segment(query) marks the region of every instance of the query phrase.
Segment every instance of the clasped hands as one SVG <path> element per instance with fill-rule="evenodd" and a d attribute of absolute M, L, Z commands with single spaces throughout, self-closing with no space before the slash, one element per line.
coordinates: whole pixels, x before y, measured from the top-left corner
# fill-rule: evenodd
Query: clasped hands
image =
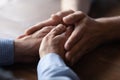
<path fill-rule="evenodd" d="M 106 35 L 104 34 L 103 34 L 105 30 L 106 29 L 102 30 L 101 27 L 104 26 L 100 21 L 93 19 L 89 17 L 84 13 L 80 11 L 76 11 L 69 10 L 67 11 L 63 11 L 57 12 L 57 13 L 52 15 L 51 18 L 36 25 L 32 27 L 25 31 L 25 32 L 23 35 L 19 36 L 19 38 L 15 40 L 15 56 L 22 56 L 18 58 L 18 57 L 15 58 L 16 62 L 29 62 L 34 61 L 38 58 L 35 57 L 38 57 L 38 51 L 40 55 L 40 57 L 42 57 L 47 54 L 53 52 L 51 53 L 56 53 L 66 60 L 70 63 L 73 64 L 79 61 L 79 60 L 84 54 L 88 53 L 94 49 L 104 41 L 104 39 L 102 36 Z M 21 58 L 24 56 L 28 57 L 26 58 L 21 60 Z M 18 50 L 21 48 L 23 50 Z M 24 55 L 22 54 L 20 53 L 24 53 Z"/>

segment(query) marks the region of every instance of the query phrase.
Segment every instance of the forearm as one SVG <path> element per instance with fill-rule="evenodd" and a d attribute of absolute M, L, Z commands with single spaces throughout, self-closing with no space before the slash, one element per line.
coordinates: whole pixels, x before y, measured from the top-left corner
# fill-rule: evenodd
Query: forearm
<path fill-rule="evenodd" d="M 92 1 L 93 0 L 61 0 L 61 10 L 66 10 L 71 9 L 76 11 L 77 10 L 84 11 L 82 12 L 88 13 L 89 9 L 90 9 L 90 5 Z"/>
<path fill-rule="evenodd" d="M 116 41 L 114 40 L 120 40 L 120 16 L 117 16 L 117 17 L 103 18 L 95 19 L 98 21 L 101 23 L 102 23 L 104 32 L 104 35 L 105 33 L 104 37 L 106 41 L 114 41 L 112 40 Z"/>

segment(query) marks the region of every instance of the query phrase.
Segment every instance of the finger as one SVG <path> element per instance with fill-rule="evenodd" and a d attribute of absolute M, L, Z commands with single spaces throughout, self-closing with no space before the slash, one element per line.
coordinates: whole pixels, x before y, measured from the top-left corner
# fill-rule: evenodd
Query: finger
<path fill-rule="evenodd" d="M 82 38 L 71 50 L 66 53 L 66 59 L 72 63 L 73 64 L 74 64 L 80 60 L 82 56 L 90 52 L 98 46 L 101 42 L 98 38 L 94 38 L 90 37 L 92 38 L 88 37 L 86 37 L 86 36 Z"/>
<path fill-rule="evenodd" d="M 47 27 L 43 27 L 40 31 L 45 32 L 51 31 L 55 26 L 45 26 Z"/>
<path fill-rule="evenodd" d="M 51 17 L 54 21 L 55 20 L 60 23 L 63 23 L 63 17 L 64 17 L 70 14 L 74 13 L 74 11 L 72 10 L 65 10 L 67 11 L 62 11 L 55 13 L 57 14 L 52 14 Z"/>
<path fill-rule="evenodd" d="M 55 37 L 58 37 L 62 39 L 65 45 L 66 40 L 68 39 L 71 34 L 73 30 L 73 28 L 69 26 L 69 27 L 66 28 L 68 29 L 64 30 L 66 31 L 61 34 Z"/>
<path fill-rule="evenodd" d="M 65 48 L 66 50 L 70 50 L 72 47 L 73 46 L 80 40 L 83 35 L 84 31 L 85 33 L 85 28 L 82 27 L 84 27 L 84 23 L 82 22 L 81 22 L 77 25 L 75 25 L 75 27 L 72 33 L 65 44 Z"/>
<path fill-rule="evenodd" d="M 72 10 L 67 10 L 65 11 L 60 11 L 56 13 L 51 15 L 52 18 L 55 19 L 61 18 L 61 19 L 66 16 L 75 12 Z"/>
<path fill-rule="evenodd" d="M 52 30 L 54 26 L 48 26 L 41 29 L 42 30 L 36 31 L 33 35 L 33 37 L 38 38 L 39 38 L 43 37 L 47 34 Z"/>
<path fill-rule="evenodd" d="M 63 47 L 65 51 L 64 45 L 66 41 L 72 32 L 73 29 L 71 27 L 67 27 L 66 29 L 62 31 L 57 35 L 53 38 L 57 38 L 57 40 L 61 40 L 62 41 L 61 44 L 63 44 Z"/>
<path fill-rule="evenodd" d="M 38 33 L 36 30 L 36 34 L 40 33 L 44 33 L 42 32 L 47 33 L 49 32 L 47 31 L 49 31 L 55 26 L 48 26 L 43 28 L 41 28 L 43 29 L 38 31 Z M 24 35 L 20 35 L 17 39 L 20 39 L 28 35 L 22 34 Z"/>
<path fill-rule="evenodd" d="M 68 15 L 69 16 L 64 17 L 63 20 L 65 24 L 73 24 L 79 21 L 85 17 L 86 16 L 83 12 L 79 11 L 77 11 L 73 13 Z"/>
<path fill-rule="evenodd" d="M 64 31 L 65 33 L 66 27 L 62 24 L 60 24 L 54 28 L 50 31 L 49 35 L 53 35 L 53 37 L 57 35 L 59 35 L 63 33 Z"/>
<path fill-rule="evenodd" d="M 67 52 L 65 56 L 66 56 L 67 61 L 73 64 L 74 63 L 73 59 L 77 56 L 78 56 L 78 51 L 79 53 L 79 58 L 83 55 L 81 53 L 82 51 L 86 41 L 87 40 L 83 39 L 79 41 L 76 45 L 72 47 L 70 51 Z M 78 60 L 77 58 L 76 61 Z"/>
<path fill-rule="evenodd" d="M 78 62 L 81 58 L 83 56 L 91 52 L 97 48 L 101 43 L 101 42 L 98 38 L 92 39 L 94 38 L 90 38 L 86 40 L 84 40 L 83 44 L 81 41 L 81 47 L 78 49 L 77 54 L 74 55 L 74 57 L 72 57 L 71 62 L 72 60 L 72 64 L 74 64 Z"/>
<path fill-rule="evenodd" d="M 57 22 L 51 18 L 47 20 L 39 23 L 29 28 L 25 31 L 25 34 L 29 35 L 32 34 L 37 31 L 46 26 L 53 26 L 57 25 Z"/>
<path fill-rule="evenodd" d="M 27 35 L 23 34 L 19 36 L 18 35 L 17 39 L 20 39 L 26 36 Z"/>
<path fill-rule="evenodd" d="M 66 30 L 65 35 L 65 36 L 67 40 L 70 36 L 73 30 L 73 27 L 72 26 L 68 26 Z"/>

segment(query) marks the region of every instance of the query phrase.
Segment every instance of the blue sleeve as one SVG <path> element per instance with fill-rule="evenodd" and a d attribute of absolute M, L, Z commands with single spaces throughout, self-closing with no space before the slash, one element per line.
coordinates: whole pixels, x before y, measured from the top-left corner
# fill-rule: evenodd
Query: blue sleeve
<path fill-rule="evenodd" d="M 66 65 L 59 55 L 58 55 L 54 53 L 50 53 L 48 54 L 42 58 L 41 59 L 38 64 L 37 70 L 38 74 L 38 80 L 80 80 L 76 74 L 67 66 Z"/>
<path fill-rule="evenodd" d="M 13 40 L 5 39 L 1 39 L 0 37 L 0 66 L 13 64 L 14 58 L 14 41 Z"/>

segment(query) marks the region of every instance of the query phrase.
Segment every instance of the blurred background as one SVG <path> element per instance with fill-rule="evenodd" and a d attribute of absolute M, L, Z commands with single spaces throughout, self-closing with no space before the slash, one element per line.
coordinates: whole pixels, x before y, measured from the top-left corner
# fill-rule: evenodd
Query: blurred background
<path fill-rule="evenodd" d="M 55 13 L 60 10 L 60 0 L 0 0 L 0 31 L 1 37 L 6 37 L 4 38 L 9 37 L 14 38 L 19 35 L 23 33 L 25 29 L 39 22 L 49 18 L 52 13 Z"/>
<path fill-rule="evenodd" d="M 51 14 L 55 13 L 61 10 L 65 10 L 67 8 L 63 9 L 61 8 L 65 7 L 70 4 L 68 3 L 75 0 L 0 0 L 0 38 L 10 38 L 14 39 L 15 38 L 21 34 L 23 34 L 26 28 L 27 29 L 29 27 L 49 18 Z M 77 5 L 78 8 L 74 10 L 81 10 L 85 12 L 90 16 L 94 18 L 102 17 L 106 17 L 120 15 L 120 0 L 78 0 L 76 1 L 80 1 L 84 2 L 80 4 L 76 3 L 72 4 L 73 5 Z M 37 80 L 36 69 L 36 65 L 27 65 L 29 66 L 23 65 L 21 66 L 15 65 L 8 68 L 9 67 L 4 67 L 5 69 L 6 70 L 0 69 L 0 78 L 1 76 L 4 78 L 5 76 L 6 78 L 2 80 L 7 80 L 10 78 L 14 80 L 18 80 L 14 77 L 17 77 L 18 79 L 19 80 Z M 60 1 L 64 1 L 66 2 L 62 7 L 63 2 Z M 1 75 L 3 72 L 5 75 Z M 7 78 L 6 75 L 7 74 L 8 76 Z M 27 67 L 30 66 L 29 68 Z M 1 80 L 1 77 L 0 79 Z"/>

